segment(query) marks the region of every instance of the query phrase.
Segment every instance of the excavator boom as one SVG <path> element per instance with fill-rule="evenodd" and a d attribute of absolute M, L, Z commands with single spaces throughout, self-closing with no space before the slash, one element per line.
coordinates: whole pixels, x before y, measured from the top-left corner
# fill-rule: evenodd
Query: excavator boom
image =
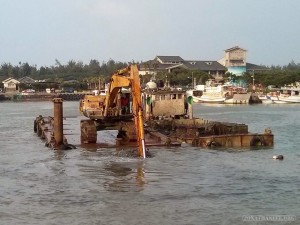
<path fill-rule="evenodd" d="M 111 77 L 109 86 L 105 96 L 85 96 L 83 100 L 80 103 L 80 112 L 91 120 L 90 122 L 86 121 L 81 123 L 82 141 L 89 143 L 96 142 L 96 132 L 97 128 L 92 128 L 93 124 L 101 121 L 102 128 L 105 127 L 117 126 L 121 122 L 130 119 L 132 122 L 132 116 L 133 116 L 135 125 L 136 137 L 138 144 L 138 150 L 139 156 L 146 158 L 145 145 L 143 111 L 141 96 L 141 90 L 138 69 L 137 65 L 131 65 L 123 69 L 118 71 L 114 74 Z M 131 89 L 132 101 L 132 113 L 121 114 L 120 97 L 120 92 L 123 87 L 128 87 Z"/>
<path fill-rule="evenodd" d="M 121 87 L 130 87 L 132 92 L 132 97 L 133 103 L 132 105 L 133 109 L 133 113 L 136 131 L 137 135 L 138 147 L 139 155 L 144 158 L 146 157 L 145 147 L 145 143 L 143 119 L 143 110 L 141 96 L 141 90 L 139 76 L 138 69 L 137 65 L 131 65 L 126 68 L 118 71 L 117 73 L 112 75 L 106 99 L 105 106 L 111 106 L 115 98 Z M 107 116 L 109 107 L 106 107 L 104 113 L 104 117 Z"/>

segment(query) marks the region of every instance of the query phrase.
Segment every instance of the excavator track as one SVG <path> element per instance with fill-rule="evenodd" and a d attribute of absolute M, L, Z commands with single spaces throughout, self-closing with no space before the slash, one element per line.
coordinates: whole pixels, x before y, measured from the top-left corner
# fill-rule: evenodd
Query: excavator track
<path fill-rule="evenodd" d="M 137 134 L 135 129 L 135 125 L 133 121 L 131 122 L 121 122 L 118 137 L 123 139 L 123 143 L 134 142 L 132 141 L 136 142 L 137 140 Z"/>
<path fill-rule="evenodd" d="M 81 132 L 81 143 L 86 143 L 84 144 L 92 143 L 96 143 L 97 141 L 97 131 L 96 126 L 93 120 L 81 120 L 80 124 Z"/>

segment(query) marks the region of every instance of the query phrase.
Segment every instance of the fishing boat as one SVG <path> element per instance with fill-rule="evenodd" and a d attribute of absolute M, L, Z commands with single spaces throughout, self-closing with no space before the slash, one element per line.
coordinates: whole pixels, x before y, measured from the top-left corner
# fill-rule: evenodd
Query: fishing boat
<path fill-rule="evenodd" d="M 187 96 L 192 96 L 193 98 L 193 102 L 196 103 L 224 103 L 224 102 L 229 96 L 228 85 L 218 84 L 220 83 L 215 83 L 211 80 L 208 80 L 205 85 L 196 85 L 195 88 L 187 91 Z"/>
<path fill-rule="evenodd" d="M 274 101 L 278 101 L 277 97 L 271 98 L 271 96 L 269 95 L 264 94 L 260 94 L 259 96 L 258 94 L 258 98 L 262 101 L 263 104 L 272 104 L 276 102 Z"/>
<path fill-rule="evenodd" d="M 193 102 L 196 103 L 233 103 L 231 104 L 249 103 L 249 99 L 250 95 L 245 97 L 245 94 L 247 94 L 247 89 L 234 83 L 228 82 L 224 84 L 218 83 L 216 83 L 212 80 L 208 80 L 205 85 L 196 85 L 195 88 L 187 91 L 187 96 L 192 96 L 193 98 Z M 239 96 L 235 98 L 238 94 Z"/>
<path fill-rule="evenodd" d="M 204 91 L 202 95 L 199 99 L 199 102 L 208 103 L 224 103 L 225 101 L 229 96 L 229 94 L 227 90 L 227 86 L 221 85 L 217 85 L 219 86 L 209 86 L 205 87 Z"/>
<path fill-rule="evenodd" d="M 300 87 L 283 87 L 280 89 L 280 93 L 278 97 L 278 100 L 282 102 L 291 103 L 300 103 Z"/>
<path fill-rule="evenodd" d="M 271 92 L 265 95 L 260 95 L 259 97 L 262 101 L 263 103 L 267 102 L 278 103 L 276 104 L 291 103 L 300 103 L 300 87 L 288 86 L 284 87 L 282 87 L 276 92 Z"/>
<path fill-rule="evenodd" d="M 195 103 L 201 102 L 200 101 L 200 99 L 203 94 L 203 93 L 205 89 L 205 85 L 196 85 L 194 89 L 187 90 L 186 93 L 187 97 L 192 96 L 194 104 Z"/>

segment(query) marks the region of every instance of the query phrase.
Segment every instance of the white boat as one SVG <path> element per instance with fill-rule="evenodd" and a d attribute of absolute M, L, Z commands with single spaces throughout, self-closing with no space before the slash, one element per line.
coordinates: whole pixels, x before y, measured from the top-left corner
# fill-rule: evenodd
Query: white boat
<path fill-rule="evenodd" d="M 193 98 L 193 102 L 196 103 L 200 102 L 200 98 L 203 94 L 205 87 L 205 85 L 197 85 L 196 84 L 195 89 L 191 89 L 186 91 L 186 93 L 187 97 L 192 96 Z"/>
<path fill-rule="evenodd" d="M 226 86 L 222 85 L 212 86 L 211 83 L 207 83 L 208 85 L 209 86 L 203 85 L 198 85 L 193 89 L 186 91 L 187 95 L 188 96 L 192 96 L 193 98 L 193 102 L 198 103 L 224 103 L 225 99 L 226 99 L 225 95 L 229 93 L 226 90 Z"/>
<path fill-rule="evenodd" d="M 276 102 L 270 99 L 264 99 L 263 101 L 262 99 L 262 104 L 273 104 Z"/>
<path fill-rule="evenodd" d="M 208 80 L 206 83 L 202 96 L 199 98 L 199 102 L 208 103 L 225 103 L 225 100 L 231 98 L 233 95 L 233 89 L 232 85 L 228 83 L 223 85 L 224 84 L 215 83 L 211 80 Z"/>
<path fill-rule="evenodd" d="M 264 104 L 272 104 L 276 102 L 274 101 L 278 100 L 276 95 L 276 99 L 275 98 L 271 98 L 273 97 L 269 95 L 258 95 L 258 97 L 262 102 Z"/>
<path fill-rule="evenodd" d="M 227 86 L 219 85 L 217 86 L 211 86 L 205 87 L 205 89 L 202 95 L 199 99 L 199 102 L 208 103 L 224 103 L 227 98 L 228 93 L 226 89 Z"/>
<path fill-rule="evenodd" d="M 286 103 L 300 103 L 300 87 L 297 87 L 289 86 L 287 87 L 281 87 L 279 91 L 270 93 L 266 95 L 262 95 L 258 97 L 264 102 L 267 99 L 269 99 L 275 103 L 279 104 Z"/>
<path fill-rule="evenodd" d="M 200 102 L 205 103 L 236 103 L 234 104 L 243 103 L 249 103 L 244 101 L 238 101 L 238 102 L 232 97 L 236 94 L 245 94 L 248 92 L 245 88 L 228 83 L 225 84 L 215 83 L 211 80 L 210 80 L 206 82 L 206 85 L 197 85 L 196 84 L 195 89 L 189 90 L 187 92 L 187 96 L 192 96 L 193 98 L 193 102 L 200 103 Z"/>
<path fill-rule="evenodd" d="M 280 95 L 278 97 L 279 101 L 285 102 L 288 103 L 300 103 L 300 87 L 282 87 L 280 90 Z"/>
<path fill-rule="evenodd" d="M 277 104 L 284 104 L 289 102 L 286 101 L 282 101 L 281 98 L 283 98 L 278 96 L 280 95 L 261 95 L 260 94 L 259 99 L 262 100 L 263 105 L 264 104 L 276 103 Z"/>
<path fill-rule="evenodd" d="M 282 102 L 279 98 L 279 96 L 269 96 L 269 98 L 274 102 L 272 103 L 280 104 L 284 104 L 289 102 L 283 101 Z"/>

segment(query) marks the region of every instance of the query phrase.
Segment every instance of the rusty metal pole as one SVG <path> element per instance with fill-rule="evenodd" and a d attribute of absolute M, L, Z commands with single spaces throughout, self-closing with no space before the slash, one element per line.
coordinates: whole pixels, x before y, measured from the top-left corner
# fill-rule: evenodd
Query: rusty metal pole
<path fill-rule="evenodd" d="M 62 108 L 63 99 L 61 98 L 55 98 L 53 99 L 54 105 L 54 126 L 53 128 L 54 132 L 55 146 L 57 147 L 63 145 L 63 106 Z"/>
<path fill-rule="evenodd" d="M 189 119 L 193 119 L 193 105 L 192 107 L 193 101 L 193 97 L 191 96 L 189 96 L 187 100 L 188 104 L 188 111 Z"/>
<path fill-rule="evenodd" d="M 193 119 L 193 108 L 192 104 L 189 104 L 188 107 L 189 119 Z"/>
<path fill-rule="evenodd" d="M 146 105 L 145 110 L 146 120 L 149 120 L 150 119 L 150 115 L 151 111 L 150 113 L 151 107 L 150 108 L 151 102 L 151 96 L 148 96 L 146 93 L 145 97 L 146 101 L 145 99 L 145 107 Z"/>

